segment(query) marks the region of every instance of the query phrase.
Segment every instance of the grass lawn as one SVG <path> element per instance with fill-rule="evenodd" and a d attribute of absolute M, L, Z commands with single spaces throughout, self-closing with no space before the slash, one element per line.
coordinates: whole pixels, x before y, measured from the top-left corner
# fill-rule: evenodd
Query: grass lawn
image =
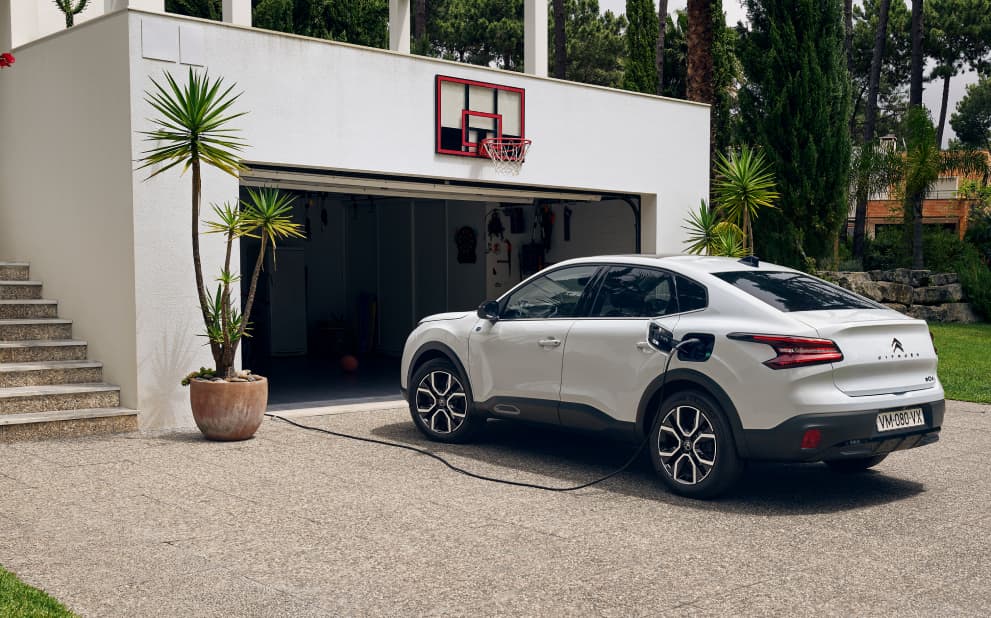
<path fill-rule="evenodd" d="M 43 592 L 24 584 L 11 573 L 0 567 L 0 616 L 15 616 L 19 618 L 58 618 L 75 616 L 60 603 Z"/>
<path fill-rule="evenodd" d="M 931 324 L 930 327 L 934 335 L 939 357 L 938 373 L 948 399 L 985 403 L 991 403 L 991 324 Z"/>

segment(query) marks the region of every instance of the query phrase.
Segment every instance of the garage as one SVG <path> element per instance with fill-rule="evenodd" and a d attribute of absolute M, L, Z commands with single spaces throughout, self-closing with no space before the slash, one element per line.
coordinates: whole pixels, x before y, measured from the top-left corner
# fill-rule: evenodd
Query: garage
<path fill-rule="evenodd" d="M 600 254 L 637 252 L 640 221 L 638 198 L 586 191 L 525 187 L 501 183 L 476 183 L 295 168 L 254 163 L 242 177 L 242 200 L 250 187 L 275 186 L 293 196 L 293 219 L 306 230 L 306 238 L 283 242 L 265 266 L 258 288 L 251 335 L 243 344 L 243 366 L 272 377 L 271 404 L 373 401 L 399 397 L 399 363 L 405 338 L 423 316 L 446 311 L 472 310 L 486 299 L 495 298 L 538 269 L 569 258 Z M 258 252 L 258 240 L 244 239 L 241 243 L 242 272 L 249 272 Z"/>

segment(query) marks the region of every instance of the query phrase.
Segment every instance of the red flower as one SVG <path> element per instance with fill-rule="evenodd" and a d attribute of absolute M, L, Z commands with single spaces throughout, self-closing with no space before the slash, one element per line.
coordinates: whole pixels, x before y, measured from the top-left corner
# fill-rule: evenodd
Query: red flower
<path fill-rule="evenodd" d="M 5 68 L 11 66 L 15 62 L 15 58 L 12 54 L 8 53 L 2 53 L 0 56 L 0 68 Z"/>

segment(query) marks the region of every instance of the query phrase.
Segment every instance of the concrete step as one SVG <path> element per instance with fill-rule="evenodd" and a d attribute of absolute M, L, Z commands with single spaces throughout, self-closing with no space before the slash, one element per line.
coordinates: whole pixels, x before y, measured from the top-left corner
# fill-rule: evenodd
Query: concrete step
<path fill-rule="evenodd" d="M 46 318 L 54 318 L 58 317 L 58 301 L 41 299 L 18 299 L 16 300 L 0 300 L 0 319 L 23 319 Z"/>
<path fill-rule="evenodd" d="M 0 341 L 0 363 L 20 363 L 40 361 L 83 360 L 87 359 L 87 342 L 68 339 L 46 340 Z"/>
<path fill-rule="evenodd" d="M 0 261 L 0 281 L 25 281 L 29 279 L 29 264 L 24 262 L 8 262 Z"/>
<path fill-rule="evenodd" d="M 78 436 L 134 432 L 138 430 L 137 411 L 119 407 L 101 408 L 0 415 L 0 443 L 44 439 L 80 437 Z"/>
<path fill-rule="evenodd" d="M 0 363 L 0 388 L 10 387 L 88 383 L 101 383 L 103 379 L 102 372 L 102 363 L 93 361 L 42 361 L 22 363 Z"/>
<path fill-rule="evenodd" d="M 108 408 L 119 407 L 120 403 L 119 387 L 103 383 L 73 384 L 0 388 L 0 415 L 97 408 Z"/>
<path fill-rule="evenodd" d="M 36 319 L 0 320 L 0 341 L 46 340 L 59 339 L 69 339 L 72 335 L 72 321 L 54 318 L 40 318 Z"/>
<path fill-rule="evenodd" d="M 42 283 L 38 281 L 18 280 L 0 280 L 0 300 L 25 299 L 41 299 Z"/>

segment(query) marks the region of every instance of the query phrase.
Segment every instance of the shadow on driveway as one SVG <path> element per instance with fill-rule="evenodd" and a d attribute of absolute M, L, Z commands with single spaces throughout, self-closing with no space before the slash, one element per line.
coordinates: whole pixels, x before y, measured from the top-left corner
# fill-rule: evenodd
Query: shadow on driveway
<path fill-rule="evenodd" d="M 720 499 L 712 501 L 688 500 L 670 493 L 656 475 L 645 451 L 631 467 L 619 475 L 592 487 L 600 490 L 694 509 L 771 516 L 828 513 L 858 509 L 907 499 L 926 490 L 923 484 L 898 478 L 876 471 L 846 475 L 833 472 L 822 463 L 802 464 L 751 463 L 736 486 Z M 453 445 L 429 441 L 409 422 L 389 424 L 375 428 L 370 432 L 378 438 L 419 447 L 441 455 L 454 455 L 507 469 L 506 478 L 562 487 L 584 483 L 609 473 L 623 465 L 632 455 L 636 446 L 559 429 L 500 420 L 489 422 L 485 433 L 477 442 L 465 445 Z M 514 472 L 531 473 L 553 478 L 558 481 L 537 481 L 519 478 Z M 499 477 L 498 472 L 480 471 L 488 475 Z M 453 474 L 448 469 L 436 473 Z"/>

